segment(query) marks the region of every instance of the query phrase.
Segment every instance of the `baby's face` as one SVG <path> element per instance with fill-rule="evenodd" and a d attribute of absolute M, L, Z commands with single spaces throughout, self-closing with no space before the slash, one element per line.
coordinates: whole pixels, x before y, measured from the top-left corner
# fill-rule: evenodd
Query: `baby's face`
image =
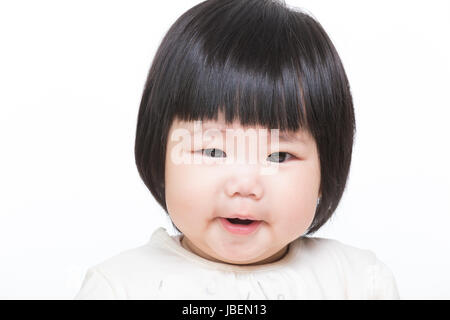
<path fill-rule="evenodd" d="M 252 127 L 257 134 L 257 149 L 247 137 L 244 144 L 238 138 L 253 133 L 247 128 L 241 127 L 238 121 L 226 127 L 222 114 L 218 121 L 181 122 L 175 119 L 169 131 L 165 166 L 165 187 L 167 208 L 173 222 L 184 235 L 183 245 L 206 259 L 234 264 L 256 264 L 272 262 L 281 257 L 285 252 L 288 244 L 305 233 L 313 220 L 319 191 L 320 179 L 320 165 L 315 141 L 308 133 L 301 131 L 296 132 L 294 140 L 288 141 L 273 135 L 271 130 L 261 131 L 262 127 Z M 233 223 L 226 218 L 236 218 L 235 217 L 254 221 L 247 225 Z M 227 129 L 226 133 L 214 129 Z"/>

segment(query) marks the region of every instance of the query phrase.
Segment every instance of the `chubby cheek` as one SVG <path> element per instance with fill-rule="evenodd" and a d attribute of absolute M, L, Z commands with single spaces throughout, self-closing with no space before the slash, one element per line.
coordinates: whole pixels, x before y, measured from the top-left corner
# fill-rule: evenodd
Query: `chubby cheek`
<path fill-rule="evenodd" d="M 287 205 L 283 205 L 280 209 L 283 213 L 278 226 L 278 232 L 287 236 L 292 240 L 304 234 L 307 229 L 311 224 L 314 218 L 315 208 L 308 204 L 303 201 L 292 202 Z"/>
<path fill-rule="evenodd" d="M 274 214 L 272 215 L 276 217 L 274 221 L 274 226 L 277 233 L 293 240 L 302 235 L 312 223 L 315 213 L 319 183 L 319 177 L 313 174 L 296 173 L 291 171 L 289 175 L 284 177 L 279 175 L 277 184 L 284 187 L 275 188 L 271 202 L 277 204 Z M 313 173 L 315 171 L 309 171 L 309 173 Z"/>
<path fill-rule="evenodd" d="M 176 165 L 167 163 L 166 168 L 166 179 L 165 183 L 166 189 L 166 202 L 169 213 L 173 221 L 182 232 L 184 228 L 192 228 L 190 227 L 202 228 L 202 222 L 206 223 L 206 218 L 211 214 L 210 210 L 213 208 L 212 199 L 214 199 L 213 190 L 211 186 L 208 182 L 208 177 L 204 177 L 204 173 L 200 170 L 196 170 L 195 166 L 182 164 Z"/>
<path fill-rule="evenodd" d="M 284 204 L 278 207 L 279 213 L 278 218 L 273 225 L 275 233 L 280 237 L 291 241 L 295 239 L 304 234 L 307 229 L 311 224 L 314 217 L 314 209 L 304 201 L 299 201 L 298 199 L 290 202 L 286 201 L 282 202 Z"/>

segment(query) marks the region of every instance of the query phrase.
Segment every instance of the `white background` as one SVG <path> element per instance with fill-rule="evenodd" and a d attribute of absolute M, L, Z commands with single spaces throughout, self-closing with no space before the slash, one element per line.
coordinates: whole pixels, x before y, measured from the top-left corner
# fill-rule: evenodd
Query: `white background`
<path fill-rule="evenodd" d="M 156 227 L 164 226 L 173 234 L 170 222 L 139 177 L 134 160 L 134 139 L 138 109 L 145 80 L 155 52 L 166 31 L 179 16 L 199 1 L 0 1 L 0 299 L 72 299 L 79 290 L 87 268 L 122 251 L 145 244 Z M 334 238 L 353 246 L 372 250 L 393 270 L 402 299 L 450 299 L 450 189 L 449 150 L 450 1 L 350 1 L 286 0 L 288 5 L 306 10 L 322 24 L 338 50 L 350 81 L 355 105 L 357 131 L 352 166 L 347 188 L 335 216 L 315 236 Z"/>

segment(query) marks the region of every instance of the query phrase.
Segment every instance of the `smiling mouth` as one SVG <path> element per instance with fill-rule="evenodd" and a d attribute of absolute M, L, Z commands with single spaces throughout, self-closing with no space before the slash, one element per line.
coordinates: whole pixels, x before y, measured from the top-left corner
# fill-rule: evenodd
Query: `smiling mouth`
<path fill-rule="evenodd" d="M 242 219 L 238 218 L 224 218 L 220 218 L 221 224 L 225 230 L 232 234 L 239 235 L 249 235 L 257 231 L 262 222 L 261 220 Z"/>

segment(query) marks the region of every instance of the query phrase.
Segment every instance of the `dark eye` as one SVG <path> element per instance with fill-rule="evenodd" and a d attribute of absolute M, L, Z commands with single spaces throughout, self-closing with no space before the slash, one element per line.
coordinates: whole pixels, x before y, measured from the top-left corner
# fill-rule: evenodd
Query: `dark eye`
<path fill-rule="evenodd" d="M 202 154 L 206 154 L 206 155 L 214 158 L 219 157 L 225 157 L 225 153 L 219 149 L 213 148 L 209 148 L 211 149 L 202 149 Z"/>
<path fill-rule="evenodd" d="M 293 156 L 289 153 L 285 152 L 274 152 L 276 153 L 272 153 L 269 157 L 269 159 L 273 159 L 268 161 L 270 161 L 280 163 L 284 162 L 286 159 L 286 157 L 291 157 Z"/>

